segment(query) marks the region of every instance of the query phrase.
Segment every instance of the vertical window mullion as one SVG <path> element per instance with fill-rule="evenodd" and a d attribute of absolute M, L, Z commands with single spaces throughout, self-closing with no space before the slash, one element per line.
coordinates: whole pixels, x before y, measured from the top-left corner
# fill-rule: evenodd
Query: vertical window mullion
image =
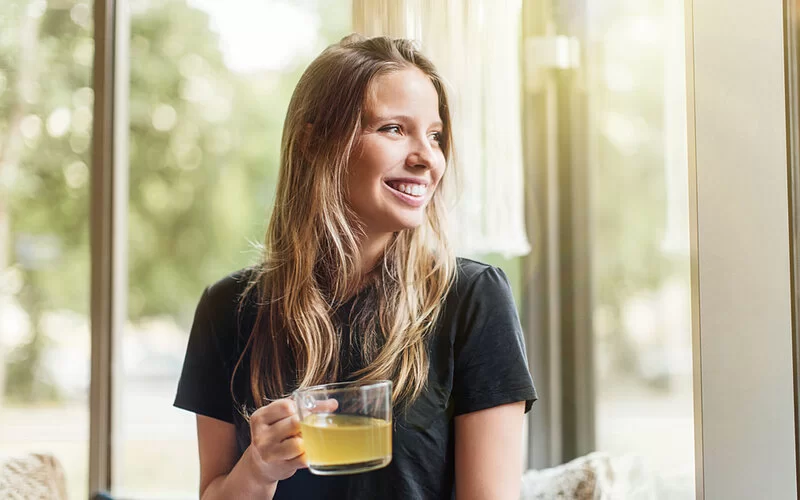
<path fill-rule="evenodd" d="M 528 416 L 527 467 L 541 469 L 559 464 L 563 460 L 561 447 L 562 435 L 560 393 L 561 395 L 559 322 L 560 318 L 558 293 L 550 293 L 558 275 L 557 226 L 553 221 L 557 214 L 552 186 L 554 167 L 550 165 L 553 151 L 553 126 L 549 121 L 548 104 L 552 99 L 554 83 L 548 71 L 536 65 L 527 52 L 527 39 L 545 35 L 550 14 L 548 2 L 523 1 L 523 45 L 526 49 L 523 59 L 524 88 L 523 107 L 523 137 L 526 187 L 525 216 L 528 238 L 532 245 L 532 252 L 522 258 L 523 291 L 521 303 L 521 319 L 525 333 L 530 369 L 540 396 L 534 410 Z"/>
<path fill-rule="evenodd" d="M 790 255 L 792 295 L 792 309 L 793 331 L 792 340 L 794 352 L 794 382 L 796 474 L 800 484 L 800 413 L 798 409 L 800 398 L 800 343 L 797 336 L 800 331 L 800 260 L 800 189 L 800 16 L 800 3 L 795 0 L 784 0 L 784 13 L 785 77 L 787 112 L 787 155 L 790 215 Z"/>
<path fill-rule="evenodd" d="M 115 345 L 126 316 L 127 286 L 127 202 L 128 198 L 127 125 L 128 68 L 127 45 L 128 19 L 117 0 L 95 0 L 95 26 L 93 145 L 91 176 L 91 361 L 89 486 L 91 498 L 101 491 L 109 491 L 112 485 L 113 437 L 115 410 L 114 385 L 119 368 L 115 362 Z"/>
<path fill-rule="evenodd" d="M 693 334 L 699 349 L 695 350 L 696 407 L 702 410 L 695 414 L 698 457 L 698 498 L 797 498 L 795 415 L 796 377 L 792 327 L 790 228 L 792 221 L 787 174 L 787 106 L 785 73 L 785 2 L 778 0 L 763 1 L 757 8 L 745 0 L 687 1 L 692 30 L 687 51 L 691 78 L 689 108 L 691 156 L 690 187 L 695 200 L 691 208 L 692 228 Z M 720 12 L 724 11 L 725 23 L 720 23 Z"/>

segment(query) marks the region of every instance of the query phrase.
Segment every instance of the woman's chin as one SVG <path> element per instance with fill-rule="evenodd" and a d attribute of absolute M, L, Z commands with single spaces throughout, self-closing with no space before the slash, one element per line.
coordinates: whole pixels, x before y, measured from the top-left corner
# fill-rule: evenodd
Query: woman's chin
<path fill-rule="evenodd" d="M 421 216 L 419 217 L 398 217 L 393 225 L 396 227 L 395 232 L 406 230 L 412 230 L 417 228 L 421 226 L 424 222 L 425 218 Z"/>
<path fill-rule="evenodd" d="M 404 209 L 398 210 L 384 211 L 380 213 L 373 213 L 371 217 L 364 217 L 365 229 L 367 233 L 394 233 L 406 230 L 412 230 L 418 228 L 426 222 L 427 218 L 426 211 L 422 208 L 411 210 Z"/>

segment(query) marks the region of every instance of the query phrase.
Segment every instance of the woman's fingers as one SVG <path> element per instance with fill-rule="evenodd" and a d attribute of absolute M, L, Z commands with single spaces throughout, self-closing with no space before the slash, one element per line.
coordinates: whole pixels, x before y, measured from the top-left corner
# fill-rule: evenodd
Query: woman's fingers
<path fill-rule="evenodd" d="M 296 436 L 295 437 L 291 437 L 284 440 L 276 447 L 276 455 L 282 459 L 288 461 L 294 460 L 305 453 L 302 439 Z"/>
<path fill-rule="evenodd" d="M 297 436 L 300 432 L 300 421 L 296 415 L 293 415 L 270 425 L 270 432 L 275 438 L 278 443 L 290 437 Z"/>
<path fill-rule="evenodd" d="M 289 399 L 283 399 L 271 403 L 253 412 L 250 419 L 251 442 L 264 465 L 265 475 L 275 481 L 285 479 L 292 476 L 296 469 L 307 467 L 302 438 L 300 436 L 300 424 L 295 403 Z"/>
<path fill-rule="evenodd" d="M 303 468 L 308 468 L 307 455 L 304 453 L 286 462 L 287 466 L 298 469 Z"/>
<path fill-rule="evenodd" d="M 330 398 L 332 399 L 320 400 L 315 402 L 315 406 L 311 410 L 312 413 L 331 413 L 335 411 L 338 407 L 338 400 Z"/>
<path fill-rule="evenodd" d="M 251 423 L 255 419 L 260 424 L 271 425 L 292 415 L 296 415 L 297 411 L 294 401 L 290 399 L 282 399 L 273 402 L 256 410 L 251 416 Z"/>

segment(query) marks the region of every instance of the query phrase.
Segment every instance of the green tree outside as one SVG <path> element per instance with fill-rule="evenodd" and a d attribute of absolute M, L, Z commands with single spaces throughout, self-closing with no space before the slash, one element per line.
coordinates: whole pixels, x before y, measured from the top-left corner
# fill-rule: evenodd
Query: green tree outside
<path fill-rule="evenodd" d="M 188 324 L 202 288 L 232 270 L 251 263 L 258 254 L 252 243 L 262 240 L 276 181 L 282 123 L 291 92 L 307 60 L 280 71 L 245 74 L 233 73 L 225 66 L 217 34 L 210 29 L 208 15 L 180 0 L 154 2 L 132 13 L 130 51 L 129 292 L 128 315 L 131 322 L 158 315 L 170 315 L 183 325 Z M 32 336 L 7 356 L 6 396 L 12 401 L 34 402 L 58 397 L 40 362 L 47 341 L 40 327 L 42 312 L 65 308 L 88 316 L 89 290 L 89 168 L 91 157 L 93 35 L 90 0 L 31 1 L 13 0 L 0 6 L 0 175 L 0 229 L 7 220 L 8 233 L 0 233 L 5 259 L 0 266 L 21 283 L 13 293 L 30 317 Z M 339 2 L 305 2 L 320 13 L 321 44 L 332 43 L 349 25 L 349 13 Z"/>

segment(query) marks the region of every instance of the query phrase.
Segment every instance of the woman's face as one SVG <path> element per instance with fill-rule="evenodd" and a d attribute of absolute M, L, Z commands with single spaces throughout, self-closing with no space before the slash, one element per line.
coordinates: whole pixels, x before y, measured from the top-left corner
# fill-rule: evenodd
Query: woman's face
<path fill-rule="evenodd" d="M 414 67 L 379 75 L 369 88 L 363 116 L 362 131 L 351 158 L 348 172 L 349 204 L 364 225 L 368 236 L 373 237 L 419 226 L 425 221 L 425 210 L 445 170 L 446 161 L 440 144 L 443 128 L 438 109 L 438 95 L 430 79 L 419 69 Z"/>

